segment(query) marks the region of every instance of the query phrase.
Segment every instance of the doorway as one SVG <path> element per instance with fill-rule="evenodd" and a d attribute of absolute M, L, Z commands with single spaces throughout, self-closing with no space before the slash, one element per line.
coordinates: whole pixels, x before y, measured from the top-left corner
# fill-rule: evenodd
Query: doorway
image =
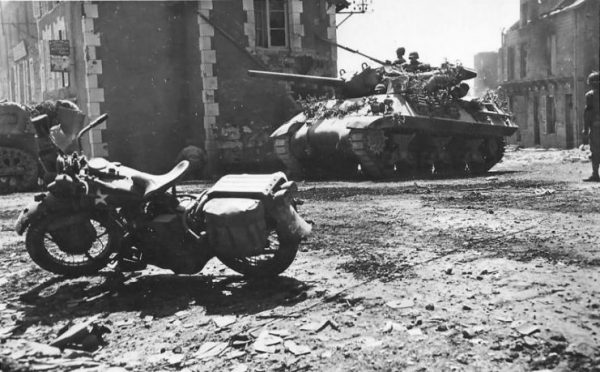
<path fill-rule="evenodd" d="M 534 145 L 539 145 L 541 144 L 540 133 L 539 110 L 539 95 L 538 97 L 537 95 L 533 97 L 533 123 L 534 141 Z"/>

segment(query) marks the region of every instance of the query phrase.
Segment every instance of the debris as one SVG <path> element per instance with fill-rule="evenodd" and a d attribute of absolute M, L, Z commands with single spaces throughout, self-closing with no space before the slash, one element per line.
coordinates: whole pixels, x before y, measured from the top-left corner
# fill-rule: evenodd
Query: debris
<path fill-rule="evenodd" d="M 383 345 L 383 341 L 372 337 L 365 337 L 361 339 L 362 347 L 362 349 L 374 349 L 379 348 Z"/>
<path fill-rule="evenodd" d="M 440 324 L 436 329 L 436 331 L 443 332 L 447 331 L 448 329 L 447 325 L 445 324 Z"/>
<path fill-rule="evenodd" d="M 308 323 L 300 327 L 300 330 L 312 332 L 316 333 L 321 331 L 325 329 L 325 328 L 329 326 L 333 329 L 337 331 L 339 331 L 339 327 L 336 322 L 335 322 L 331 320 L 327 320 L 320 322 Z"/>
<path fill-rule="evenodd" d="M 386 303 L 387 306 L 393 309 L 401 309 L 413 307 L 415 305 L 413 301 L 409 299 L 405 299 L 403 300 L 399 300 L 391 301 Z"/>
<path fill-rule="evenodd" d="M 429 311 L 433 311 L 435 308 L 433 304 L 429 304 L 427 305 L 426 305 L 425 309 Z"/>
<path fill-rule="evenodd" d="M 491 176 L 484 179 L 487 181 L 498 181 L 499 178 L 495 176 Z"/>
<path fill-rule="evenodd" d="M 471 311 L 472 309 L 472 307 L 468 305 L 463 305 L 462 308 L 462 310 L 467 311 Z"/>
<path fill-rule="evenodd" d="M 231 325 L 236 322 L 236 317 L 234 316 L 219 316 L 212 318 L 212 319 L 215 325 L 219 328 L 225 328 Z"/>
<path fill-rule="evenodd" d="M 253 344 L 254 350 L 258 352 L 267 353 L 275 353 L 276 349 L 275 345 L 281 344 L 284 340 L 280 337 L 274 336 L 270 334 L 268 330 L 263 330 Z"/>
<path fill-rule="evenodd" d="M 224 342 L 207 342 L 202 345 L 194 355 L 199 360 L 208 360 L 221 354 L 228 348 L 228 343 Z"/>
<path fill-rule="evenodd" d="M 298 356 L 309 354 L 311 350 L 309 346 L 296 344 L 294 341 L 289 340 L 284 342 L 284 345 L 285 349 L 292 353 L 293 355 Z"/>
<path fill-rule="evenodd" d="M 382 330 L 385 333 L 387 333 L 395 331 L 401 331 L 405 329 L 405 328 L 402 324 L 394 322 L 386 322 Z"/>
<path fill-rule="evenodd" d="M 243 364 L 239 364 L 235 366 L 234 367 L 230 372 L 247 372 L 249 369 L 247 365 Z"/>
<path fill-rule="evenodd" d="M 64 348 L 68 346 L 72 348 L 87 350 L 94 350 L 99 347 L 102 342 L 102 335 L 105 333 L 109 333 L 110 331 L 107 327 L 97 323 L 97 317 L 73 326 L 57 337 L 50 345 L 60 348 Z"/>
<path fill-rule="evenodd" d="M 526 336 L 530 336 L 530 335 L 540 331 L 539 327 L 528 323 L 525 323 L 517 328 L 517 330 L 521 335 Z"/>
<path fill-rule="evenodd" d="M 225 359 L 228 360 L 235 359 L 243 356 L 246 355 L 246 352 L 242 350 L 238 350 L 234 349 L 230 351 L 225 355 Z"/>
<path fill-rule="evenodd" d="M 551 189 L 539 188 L 534 191 L 534 195 L 537 196 L 542 196 L 551 195 L 557 192 L 555 191 L 557 190 Z"/>
<path fill-rule="evenodd" d="M 589 343 L 582 341 L 572 343 L 566 348 L 565 352 L 570 354 L 582 356 L 588 358 L 593 358 L 595 354 L 599 351 L 598 347 L 595 347 Z"/>
<path fill-rule="evenodd" d="M 505 323 L 509 323 L 513 322 L 513 318 L 512 318 L 509 316 L 499 316 L 495 317 L 495 319 L 501 322 Z"/>
<path fill-rule="evenodd" d="M 419 336 L 424 336 L 424 335 L 421 329 L 416 327 L 413 328 L 408 330 L 407 333 L 411 336 L 415 337 Z"/>

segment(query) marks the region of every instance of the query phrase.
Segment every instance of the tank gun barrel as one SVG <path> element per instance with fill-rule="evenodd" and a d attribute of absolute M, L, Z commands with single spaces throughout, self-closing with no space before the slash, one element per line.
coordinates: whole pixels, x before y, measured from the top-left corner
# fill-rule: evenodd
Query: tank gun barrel
<path fill-rule="evenodd" d="M 286 73 L 263 71 L 255 70 L 248 70 L 249 76 L 253 77 L 270 79 L 282 81 L 311 83 L 328 85 L 336 87 L 345 85 L 346 81 L 340 78 L 324 77 L 320 76 L 306 75 Z"/>
<path fill-rule="evenodd" d="M 318 40 L 320 40 L 327 43 L 335 46 L 347 51 L 364 57 L 370 59 L 370 60 L 382 65 L 389 65 L 390 63 L 381 60 L 370 56 L 360 52 L 360 51 L 352 49 L 348 47 L 326 39 L 316 36 Z"/>

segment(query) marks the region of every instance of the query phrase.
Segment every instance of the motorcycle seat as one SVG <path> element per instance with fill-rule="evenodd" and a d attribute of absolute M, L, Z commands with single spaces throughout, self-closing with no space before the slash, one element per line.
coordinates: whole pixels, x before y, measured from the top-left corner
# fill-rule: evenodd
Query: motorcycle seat
<path fill-rule="evenodd" d="M 143 191 L 143 198 L 147 199 L 156 193 L 163 192 L 176 183 L 187 171 L 189 167 L 189 163 L 187 160 L 183 160 L 175 166 L 172 170 L 165 174 L 161 175 L 154 175 L 146 173 L 129 168 L 127 174 L 137 186 L 139 186 Z"/>

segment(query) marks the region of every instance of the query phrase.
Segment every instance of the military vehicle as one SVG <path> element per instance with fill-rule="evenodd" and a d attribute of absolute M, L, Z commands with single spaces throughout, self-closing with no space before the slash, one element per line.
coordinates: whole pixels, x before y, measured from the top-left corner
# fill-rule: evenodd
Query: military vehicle
<path fill-rule="evenodd" d="M 37 185 L 38 173 L 37 150 L 35 144 L 35 135 L 30 122 L 30 114 L 25 106 L 12 102 L 2 102 L 0 105 L 0 194 L 5 194 L 17 191 L 24 191 L 32 189 Z"/>
<path fill-rule="evenodd" d="M 47 154 L 42 153 L 38 154 L 38 147 L 36 143 L 36 132 L 31 122 L 31 117 L 40 114 L 49 115 L 51 128 L 45 128 L 46 131 L 50 132 L 53 139 L 62 150 L 66 150 L 71 145 L 75 134 L 82 126 L 86 116 L 72 102 L 64 100 L 58 101 L 45 101 L 34 107 L 29 107 L 13 102 L 4 101 L 0 102 L 0 194 L 33 190 L 38 185 L 38 178 L 45 177 L 48 170 L 44 169 L 38 161 L 38 155 L 43 157 Z"/>
<path fill-rule="evenodd" d="M 303 111 L 282 125 L 272 133 L 276 154 L 286 167 L 290 176 L 315 178 L 352 176 L 361 173 L 371 179 L 419 176 L 434 174 L 462 174 L 471 175 L 485 173 L 502 159 L 505 146 L 504 137 L 512 135 L 518 128 L 512 120 L 511 115 L 500 107 L 500 103 L 483 99 L 465 99 L 469 86 L 463 81 L 477 77 L 475 72 L 459 64 L 444 63 L 439 69 L 422 65 L 410 72 L 403 66 L 374 60 L 384 65 L 375 69 L 363 63 L 363 69 L 349 78 L 335 78 L 249 70 L 250 76 L 297 83 L 326 85 L 335 88 L 335 98 L 305 99 L 302 103 Z"/>

